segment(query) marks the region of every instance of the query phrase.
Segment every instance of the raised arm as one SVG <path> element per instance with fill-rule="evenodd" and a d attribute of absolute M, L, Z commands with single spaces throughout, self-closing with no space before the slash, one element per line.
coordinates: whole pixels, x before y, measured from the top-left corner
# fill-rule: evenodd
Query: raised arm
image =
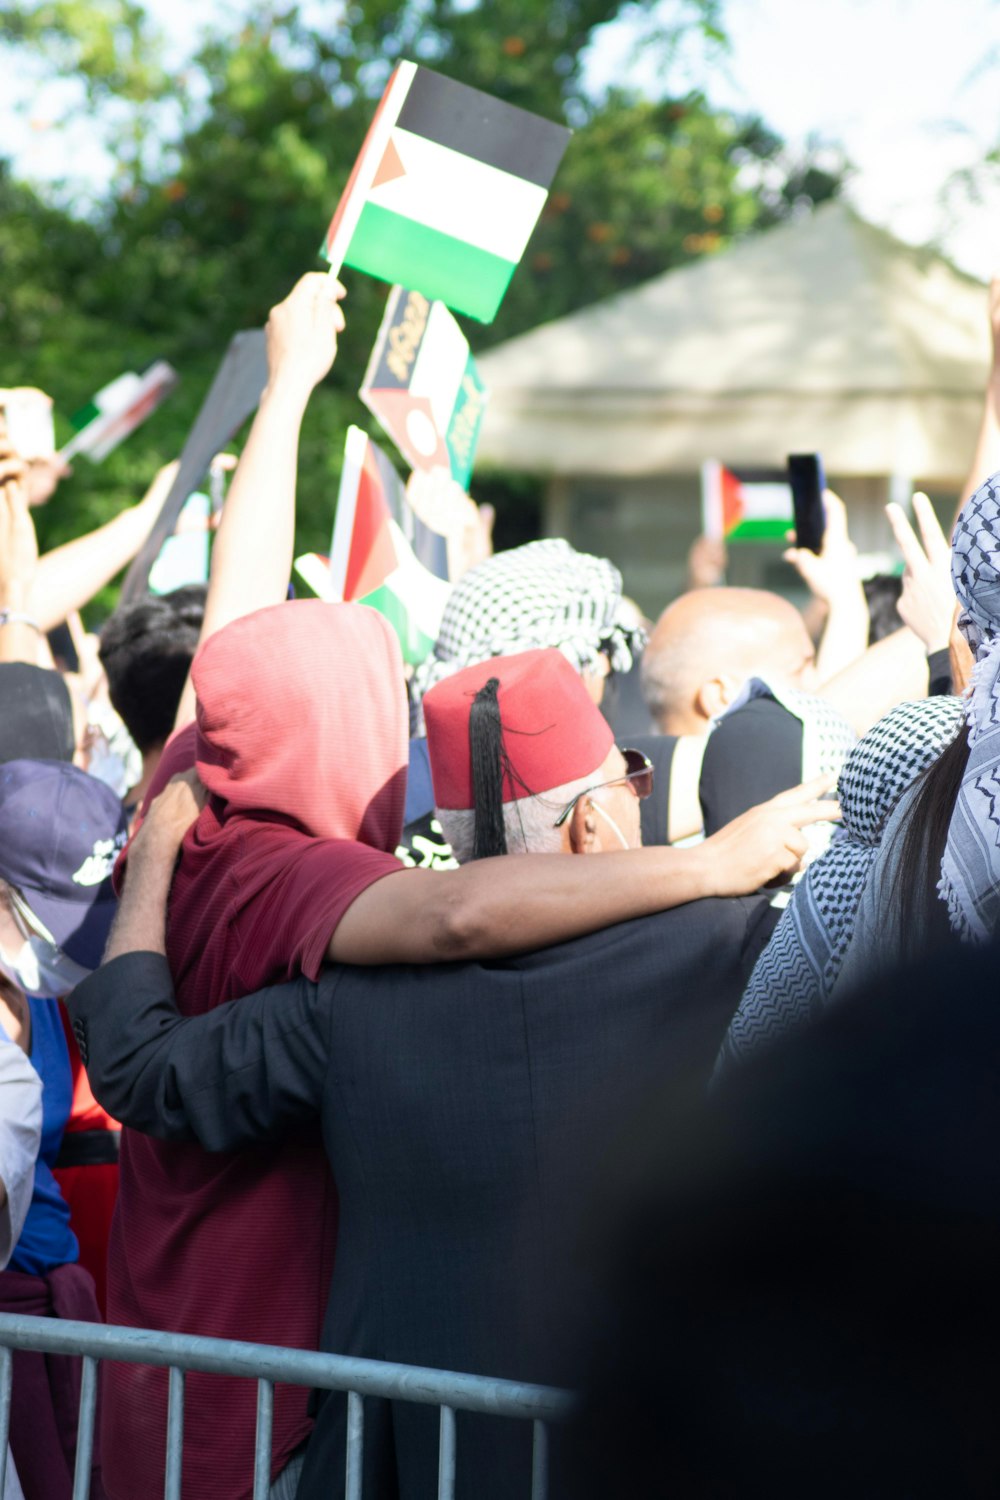
<path fill-rule="evenodd" d="M 5 442 L 0 438 L 0 662 L 20 662 L 39 665 L 40 629 L 31 612 L 31 588 L 37 565 L 37 543 L 24 480 L 25 467 Z"/>
<path fill-rule="evenodd" d="M 267 328 L 269 378 L 228 493 L 213 548 L 210 578 L 200 644 L 235 619 L 286 599 L 293 561 L 297 463 L 301 424 L 311 393 L 332 367 L 344 321 L 339 302 L 345 289 L 325 273 L 309 273 L 301 278 L 287 298 L 271 310 Z M 190 677 L 181 699 L 174 727 L 181 728 L 194 718 L 195 699 Z"/>
<path fill-rule="evenodd" d="M 960 493 L 955 519 L 967 501 L 983 481 L 1000 468 L 1000 275 L 991 279 L 988 296 L 988 313 L 990 326 L 992 357 L 985 390 L 983 410 L 976 445 L 967 477 Z"/>
<path fill-rule="evenodd" d="M 856 548 L 849 537 L 846 508 L 843 501 L 833 491 L 825 490 L 824 495 L 826 522 L 821 552 L 818 556 L 806 548 L 789 547 L 784 556 L 797 570 L 815 597 L 826 606 L 827 615 L 817 657 L 817 679 L 823 685 L 864 655 L 869 637 L 869 613 L 860 575 Z"/>
<path fill-rule="evenodd" d="M 331 939 L 328 952 L 333 960 L 358 964 L 484 959 L 529 952 L 618 923 L 705 897 L 749 894 L 794 869 L 807 849 L 801 829 L 814 822 L 839 818 L 835 803 L 817 801 L 834 780 L 826 776 L 790 790 L 748 812 L 693 849 L 647 848 L 589 858 L 568 854 L 509 855 L 478 861 L 450 871 L 412 869 L 390 874 L 367 888 L 347 909 Z"/>
<path fill-rule="evenodd" d="M 93 1092 L 106 1109 L 125 1125 L 163 1139 L 194 1137 L 207 1151 L 233 1150 L 254 1140 L 277 1136 L 288 1126 L 319 1111 L 327 1063 L 330 1010 L 316 986 L 304 980 L 263 991 L 195 1018 L 182 1018 L 176 1008 L 172 979 L 164 953 L 165 914 L 170 882 L 181 839 L 199 809 L 190 777 L 176 778 L 154 802 L 130 849 L 128 877 L 103 966 L 72 992 L 67 1003 Z"/>
<path fill-rule="evenodd" d="M 135 557 L 152 529 L 176 471 L 176 464 L 169 464 L 158 472 L 142 500 L 125 510 L 101 527 L 56 548 L 39 558 L 30 594 L 30 612 L 44 632 L 50 630 L 86 604 Z"/>

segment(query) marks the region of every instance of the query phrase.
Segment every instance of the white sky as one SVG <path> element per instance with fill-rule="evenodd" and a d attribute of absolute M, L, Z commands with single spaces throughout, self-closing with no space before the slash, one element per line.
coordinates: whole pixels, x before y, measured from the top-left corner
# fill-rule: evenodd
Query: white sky
<path fill-rule="evenodd" d="M 942 198 L 950 174 L 978 163 L 989 148 L 1000 144 L 1000 0 L 724 0 L 723 17 L 733 45 L 727 57 L 713 57 L 694 46 L 666 72 L 667 88 L 703 87 L 712 103 L 756 114 L 796 146 L 811 136 L 842 145 L 858 170 L 847 195 L 864 215 L 912 242 L 937 241 L 963 267 L 984 277 L 1000 267 L 1000 171 L 995 172 L 982 205 L 970 205 L 961 193 Z M 21 174 L 41 182 L 67 177 L 101 185 L 111 172 L 98 135 L 78 118 L 67 134 L 52 124 L 71 91 L 55 85 L 41 91 L 22 63 L 15 78 L 8 67 L 0 110 L 0 149 L 12 155 Z M 590 83 L 626 82 L 658 93 L 663 81 L 663 55 L 649 37 L 650 21 L 628 16 L 598 35 L 588 62 Z M 171 61 L 178 63 L 194 44 L 206 14 L 205 0 L 153 0 L 152 8 L 167 36 Z M 232 15 L 233 10 L 215 3 L 209 13 Z M 332 0 L 323 0 L 323 15 L 329 19 Z"/>

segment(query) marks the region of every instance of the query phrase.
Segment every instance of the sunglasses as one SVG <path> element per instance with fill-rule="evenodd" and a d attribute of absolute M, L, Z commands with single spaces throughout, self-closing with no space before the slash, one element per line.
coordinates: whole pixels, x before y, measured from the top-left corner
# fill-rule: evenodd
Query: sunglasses
<path fill-rule="evenodd" d="M 599 783 L 582 790 L 562 808 L 553 826 L 558 829 L 566 822 L 579 800 L 602 788 L 623 784 L 628 784 L 639 800 L 647 799 L 652 793 L 654 768 L 648 757 L 639 750 L 623 747 L 620 752 L 625 760 L 627 769 L 624 775 L 603 783 Z"/>

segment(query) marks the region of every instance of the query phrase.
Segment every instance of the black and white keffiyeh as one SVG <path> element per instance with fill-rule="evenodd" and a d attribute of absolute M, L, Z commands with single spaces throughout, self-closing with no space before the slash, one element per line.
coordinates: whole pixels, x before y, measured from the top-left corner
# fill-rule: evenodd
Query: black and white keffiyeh
<path fill-rule="evenodd" d="M 628 671 L 646 636 L 622 598 L 622 576 L 609 560 L 578 552 L 563 539 L 545 539 L 499 553 L 472 569 L 457 582 L 448 599 L 433 654 L 415 669 L 412 693 L 418 701 L 437 682 L 466 667 L 492 658 L 538 648 L 558 648 L 579 672 L 593 666 L 601 653 L 608 655 L 612 671 Z"/>
<path fill-rule="evenodd" d="M 996 934 L 1000 925 L 1000 476 L 998 472 L 980 486 L 962 509 L 953 537 L 952 576 L 961 611 L 958 624 L 977 661 L 965 707 L 970 753 L 951 820 L 943 859 L 939 892 L 947 904 L 951 928 L 965 940 L 983 944 Z"/>
<path fill-rule="evenodd" d="M 901 796 L 954 738 L 963 710 L 958 698 L 941 696 L 900 705 L 874 726 L 856 745 L 841 773 L 838 790 L 843 822 L 828 849 L 806 872 L 755 967 L 722 1046 L 715 1073 L 716 1080 L 733 1064 L 818 1016 L 829 1002 L 852 936 L 859 903 L 885 825 Z"/>

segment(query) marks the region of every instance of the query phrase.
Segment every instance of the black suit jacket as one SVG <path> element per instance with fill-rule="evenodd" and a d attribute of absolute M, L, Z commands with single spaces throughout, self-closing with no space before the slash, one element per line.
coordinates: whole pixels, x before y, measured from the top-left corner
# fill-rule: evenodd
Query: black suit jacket
<path fill-rule="evenodd" d="M 554 1358 L 555 1332 L 579 1271 L 566 1251 L 591 1171 L 603 1153 L 616 1117 L 649 1076 L 706 1078 L 745 978 L 774 922 L 766 900 L 705 900 L 515 960 L 446 966 L 327 969 L 317 985 L 301 980 L 260 992 L 193 1019 L 177 1014 L 166 960 L 146 953 L 121 957 L 81 984 L 68 1002 L 94 1093 L 122 1123 L 162 1138 L 194 1135 L 207 1150 L 231 1150 L 280 1133 L 317 1113 L 340 1198 L 339 1240 L 322 1346 L 330 1351 L 527 1380 L 573 1378 Z M 435 1493 L 437 1415 L 429 1407 L 372 1410 L 366 1421 L 367 1495 L 417 1496 Z M 530 1491 L 530 1424 L 458 1415 L 458 1492 L 466 1497 L 507 1497 Z M 343 1399 L 323 1399 L 299 1495 L 329 1497 L 343 1481 Z"/>

